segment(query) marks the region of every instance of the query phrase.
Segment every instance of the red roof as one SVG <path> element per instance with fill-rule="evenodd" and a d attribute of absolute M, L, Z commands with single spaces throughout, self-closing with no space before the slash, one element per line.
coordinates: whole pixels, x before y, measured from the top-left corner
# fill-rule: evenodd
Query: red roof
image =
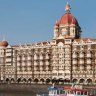
<path fill-rule="evenodd" d="M 41 43 L 31 44 L 32 45 L 26 44 L 26 45 L 15 45 L 11 47 L 19 47 L 22 46 L 23 48 L 24 46 L 39 46 L 40 45 L 41 46 L 41 45 L 47 45 L 50 44 L 50 42 L 40 42 Z M 1 44 L 1 43 L 0 43 Z M 0 46 L 1 46 L 1 45 Z"/>
<path fill-rule="evenodd" d="M 95 42 L 96 40 L 96 39 L 87 38 L 83 38 L 81 39 L 74 39 L 74 41 L 79 42 L 83 42 L 81 41 L 86 42 Z"/>
<path fill-rule="evenodd" d="M 70 13 L 70 9 L 71 9 L 70 5 L 67 3 L 65 7 L 65 10 L 66 12 L 56 24 L 55 26 L 57 29 L 59 25 L 64 25 L 68 24 L 69 25 L 73 24 L 74 25 L 79 26 L 78 22 L 74 16 Z"/>
<path fill-rule="evenodd" d="M 57 23 L 56 25 L 64 25 L 69 24 L 69 25 L 73 24 L 79 26 L 79 25 L 75 17 L 69 12 L 65 13 Z"/>

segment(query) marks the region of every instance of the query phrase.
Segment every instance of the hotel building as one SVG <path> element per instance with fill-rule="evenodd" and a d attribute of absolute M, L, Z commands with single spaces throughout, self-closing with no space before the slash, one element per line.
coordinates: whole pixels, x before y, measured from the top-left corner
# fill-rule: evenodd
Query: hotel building
<path fill-rule="evenodd" d="M 54 35 L 52 39 L 48 42 L 44 42 L 28 45 L 16 45 L 11 46 L 7 41 L 0 41 L 0 81 L 3 82 L 9 82 L 13 83 L 15 82 L 32 83 L 36 82 L 37 83 L 49 83 L 53 82 L 64 83 L 68 83 L 72 82 L 77 83 L 96 83 L 96 39 L 86 38 L 81 38 L 81 29 L 77 20 L 71 13 L 70 10 L 71 9 L 69 4 L 66 4 L 65 9 L 65 14 L 58 20 L 54 26 Z"/>

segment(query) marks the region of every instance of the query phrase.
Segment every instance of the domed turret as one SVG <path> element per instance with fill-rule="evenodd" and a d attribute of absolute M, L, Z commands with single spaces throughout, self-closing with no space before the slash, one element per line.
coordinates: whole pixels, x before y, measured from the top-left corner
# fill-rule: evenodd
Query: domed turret
<path fill-rule="evenodd" d="M 54 29 L 58 29 L 59 27 L 59 25 L 57 24 L 55 24 Z"/>
<path fill-rule="evenodd" d="M 71 14 L 70 10 L 71 8 L 69 4 L 67 3 L 65 7 L 65 11 L 66 11 L 64 15 L 60 18 L 61 19 L 57 21 L 54 27 L 54 37 L 55 39 L 62 35 L 64 38 L 80 38 L 81 30 L 81 29 L 76 18 Z"/>

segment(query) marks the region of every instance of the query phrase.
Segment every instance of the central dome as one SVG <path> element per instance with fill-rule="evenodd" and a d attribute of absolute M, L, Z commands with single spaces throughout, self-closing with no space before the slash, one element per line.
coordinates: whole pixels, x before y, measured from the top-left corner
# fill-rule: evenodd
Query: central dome
<path fill-rule="evenodd" d="M 56 24 L 57 26 L 62 25 L 69 25 L 73 24 L 74 25 L 79 26 L 78 22 L 74 16 L 70 13 L 70 9 L 71 9 L 69 4 L 67 3 L 66 7 L 65 5 L 65 10 L 66 12 L 60 19 Z"/>
<path fill-rule="evenodd" d="M 79 26 L 78 22 L 74 16 L 70 13 L 65 13 L 57 23 L 59 25 L 64 25 L 68 24 L 69 25 L 73 24 L 77 26 Z"/>

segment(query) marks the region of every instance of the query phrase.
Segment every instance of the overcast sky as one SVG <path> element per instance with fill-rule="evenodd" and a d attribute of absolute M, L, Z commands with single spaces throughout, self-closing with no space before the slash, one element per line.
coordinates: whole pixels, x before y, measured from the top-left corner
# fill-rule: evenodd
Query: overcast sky
<path fill-rule="evenodd" d="M 0 0 L 0 40 L 4 40 L 2 39 L 4 38 L 8 41 L 10 45 L 25 44 L 32 44 L 37 42 L 48 41 L 53 38 L 53 28 L 56 21 L 57 20 L 59 20 L 61 16 L 65 13 L 65 11 L 64 9 L 67 1 L 68 1 L 71 6 L 71 12 L 77 19 L 82 29 L 82 37 L 85 38 L 96 38 L 96 0 L 4 0 Z"/>

